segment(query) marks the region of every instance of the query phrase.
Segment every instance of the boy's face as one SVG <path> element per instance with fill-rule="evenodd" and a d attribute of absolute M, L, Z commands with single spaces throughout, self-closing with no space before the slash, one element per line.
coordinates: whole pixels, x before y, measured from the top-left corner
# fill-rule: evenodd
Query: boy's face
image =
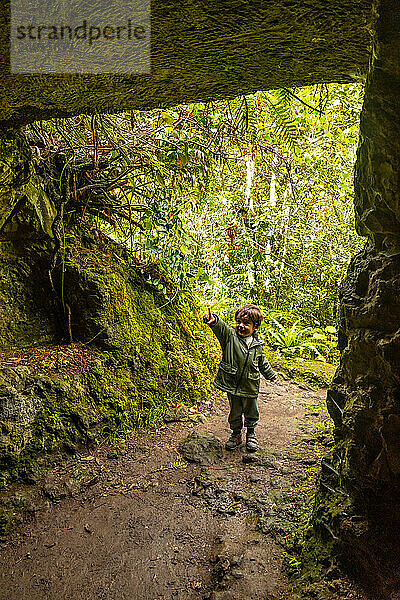
<path fill-rule="evenodd" d="M 248 337 L 252 335 L 256 331 L 257 327 L 255 327 L 253 322 L 249 318 L 248 316 L 244 315 L 238 315 L 236 319 L 236 331 L 240 337 Z"/>

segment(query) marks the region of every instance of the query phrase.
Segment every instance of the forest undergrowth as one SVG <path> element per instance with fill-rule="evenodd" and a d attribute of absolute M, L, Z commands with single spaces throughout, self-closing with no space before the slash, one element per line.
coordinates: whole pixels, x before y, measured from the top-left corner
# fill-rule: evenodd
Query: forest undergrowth
<path fill-rule="evenodd" d="M 64 265 L 72 227 L 84 225 L 99 230 L 124 246 L 134 260 L 153 264 L 182 290 L 190 290 L 203 306 L 231 320 L 238 306 L 250 301 L 262 306 L 267 316 L 263 330 L 271 345 L 285 355 L 337 361 L 334 350 L 338 313 L 338 290 L 350 258 L 362 245 L 354 229 L 352 170 L 355 158 L 362 93 L 361 86 L 332 84 L 299 89 L 262 92 L 233 100 L 174 107 L 170 109 L 109 115 L 82 116 L 38 123 L 26 128 L 34 159 L 28 194 L 41 225 L 54 237 L 56 244 L 52 269 L 58 264 Z M 170 303 L 160 276 L 154 284 Z M 53 224 L 49 225 L 50 215 L 56 215 Z M 62 299 L 64 290 L 54 290 Z"/>
<path fill-rule="evenodd" d="M 340 286 L 350 259 L 362 246 L 354 228 L 352 171 L 355 158 L 362 90 L 359 85 L 333 85 L 299 89 L 266 91 L 231 100 L 112 115 L 83 115 L 32 124 L 25 131 L 33 155 L 24 199 L 16 207 L 13 217 L 22 218 L 24 210 L 46 240 L 48 271 L 44 272 L 60 343 L 21 344 L 1 350 L 0 381 L 3 390 L 13 388 L 9 398 L 23 397 L 26 409 L 21 427 L 1 422 L 3 485 L 36 485 L 43 477 L 38 456 L 48 456 L 56 469 L 69 456 L 82 460 L 83 447 L 93 454 L 107 445 L 117 456 L 131 436 L 163 428 L 166 412 L 188 415 L 191 405 L 203 425 L 212 411 L 208 396 L 218 353 L 205 334 L 200 312 L 211 310 L 232 325 L 236 308 L 250 302 L 259 305 L 265 317 L 259 332 L 266 343 L 265 354 L 291 393 L 274 390 L 278 423 L 285 421 L 278 404 L 281 399 L 287 410 L 296 410 L 290 394 L 314 394 L 316 389 L 328 386 L 338 363 L 338 299 Z M 279 488 L 282 472 L 277 469 L 264 477 L 269 494 L 261 500 L 278 513 L 272 524 L 258 506 L 258 526 L 286 548 L 288 570 L 300 581 L 310 564 L 302 554 L 302 542 L 307 536 L 319 469 L 332 441 L 331 425 L 323 397 L 301 405 L 309 416 L 300 425 L 302 445 L 285 448 L 281 471 L 288 460 L 296 481 Z M 5 533 L 26 503 L 15 500 L 14 506 L 3 505 L 1 524 Z M 174 453 L 165 463 L 152 465 L 151 476 L 187 468 Z M 315 571 L 307 574 L 317 596 L 323 571 L 320 561 Z M 331 593 L 337 584 L 335 563 L 325 565 L 330 573 Z M 230 506 L 243 506 L 245 502 L 232 496 Z M 303 461 L 308 449 L 312 455 L 308 465 Z M 116 481 L 128 496 L 132 489 Z M 219 489 L 214 479 L 207 489 Z M 91 535 L 93 527 L 89 524 L 84 533 Z"/>

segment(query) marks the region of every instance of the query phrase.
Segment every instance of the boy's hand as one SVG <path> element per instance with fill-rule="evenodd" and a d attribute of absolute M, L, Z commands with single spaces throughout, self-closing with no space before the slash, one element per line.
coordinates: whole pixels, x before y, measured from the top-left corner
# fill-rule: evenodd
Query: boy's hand
<path fill-rule="evenodd" d="M 213 324 L 216 320 L 214 314 L 213 316 L 210 312 L 208 313 L 203 315 L 203 322 L 209 325 Z"/>

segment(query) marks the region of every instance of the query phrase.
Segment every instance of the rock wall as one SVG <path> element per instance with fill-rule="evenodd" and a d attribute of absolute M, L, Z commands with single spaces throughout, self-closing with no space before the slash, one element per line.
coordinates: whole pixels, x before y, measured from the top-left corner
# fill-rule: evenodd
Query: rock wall
<path fill-rule="evenodd" d="M 35 175 L 31 160 L 31 149 L 22 131 L 10 129 L 0 132 L 0 351 L 7 348 L 36 344 L 53 343 L 57 340 L 57 327 L 52 303 L 48 273 L 52 252 L 51 229 L 48 222 L 44 223 L 38 215 L 47 213 L 49 222 L 54 216 L 55 212 L 49 201 L 45 211 L 39 209 L 38 202 L 43 202 L 39 183 L 33 184 Z"/>
<path fill-rule="evenodd" d="M 6 221 L 15 205 L 20 201 L 23 194 L 25 185 L 27 184 L 31 176 L 31 167 L 30 165 L 31 153 L 30 149 L 22 132 L 14 129 L 0 129 L 0 229 L 3 229 Z"/>
<path fill-rule="evenodd" d="M 13 203 L 25 196 L 23 209 L 13 216 L 11 208 L 3 213 L 4 228 L 0 235 L 0 489 L 17 479 L 34 483 L 38 469 L 66 454 L 72 454 L 107 437 L 122 437 L 135 427 L 159 422 L 166 408 L 184 403 L 189 404 L 205 402 L 210 388 L 215 361 L 213 336 L 204 326 L 199 310 L 191 296 L 180 291 L 158 271 L 157 266 L 136 263 L 126 250 L 84 222 L 77 230 L 70 226 L 66 234 L 68 241 L 52 275 L 56 291 L 70 310 L 70 327 L 73 343 L 65 344 L 65 329 L 60 308 L 49 281 L 49 271 L 55 243 L 44 230 L 30 195 L 39 183 L 31 180 L 16 191 Z M 8 190 L 14 180 L 10 178 Z"/>
<path fill-rule="evenodd" d="M 338 551 L 348 567 L 366 582 L 374 592 L 374 598 L 392 598 L 391 594 L 400 590 L 400 314 L 400 81 L 400 24 L 398 4 L 385 0 L 377 7 L 379 18 L 361 120 L 361 130 L 355 176 L 355 193 L 356 225 L 359 232 L 368 238 L 366 249 L 353 259 L 341 291 L 340 341 L 342 353 L 341 362 L 328 395 L 328 409 L 334 420 L 336 445 L 331 461 L 323 468 L 319 495 L 314 516 L 314 525 L 326 541 Z"/>

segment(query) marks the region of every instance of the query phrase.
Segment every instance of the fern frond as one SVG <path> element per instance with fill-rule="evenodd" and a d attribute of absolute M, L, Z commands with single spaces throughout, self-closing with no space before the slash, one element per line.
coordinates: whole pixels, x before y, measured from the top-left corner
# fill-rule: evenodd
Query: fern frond
<path fill-rule="evenodd" d="M 293 117 L 291 108 L 292 102 L 292 98 L 287 89 L 281 89 L 268 92 L 265 94 L 265 98 L 272 108 L 275 118 L 273 122 L 276 132 L 289 147 L 291 149 L 293 149 L 298 133 L 296 120 Z"/>

